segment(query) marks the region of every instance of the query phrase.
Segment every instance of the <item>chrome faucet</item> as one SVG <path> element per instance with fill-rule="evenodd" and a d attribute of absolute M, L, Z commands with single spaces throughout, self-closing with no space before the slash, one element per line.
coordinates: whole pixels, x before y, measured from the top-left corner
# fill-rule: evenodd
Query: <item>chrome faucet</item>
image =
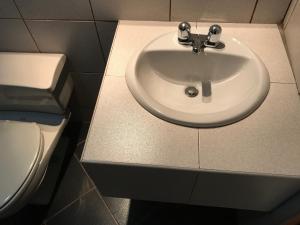
<path fill-rule="evenodd" d="M 220 41 L 221 34 L 222 32 L 222 28 L 218 25 L 216 24 L 211 26 L 207 35 L 199 34 L 195 34 L 191 33 L 191 25 L 187 22 L 183 22 L 179 24 L 178 29 L 178 40 L 179 44 L 185 45 L 192 46 L 192 51 L 195 53 L 203 52 L 205 47 L 221 49 L 225 47 L 224 43 Z"/>

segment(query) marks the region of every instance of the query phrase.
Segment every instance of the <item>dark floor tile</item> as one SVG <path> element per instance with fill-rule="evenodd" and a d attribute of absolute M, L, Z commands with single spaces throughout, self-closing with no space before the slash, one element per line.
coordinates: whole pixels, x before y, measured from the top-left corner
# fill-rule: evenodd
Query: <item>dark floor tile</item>
<path fill-rule="evenodd" d="M 112 213 L 119 211 L 126 209 L 124 210 L 129 210 L 130 206 L 130 201 L 132 200 L 125 198 L 121 198 L 109 197 L 103 196 L 103 198 L 107 205 L 110 209 Z"/>
<path fill-rule="evenodd" d="M 171 215 L 167 221 L 163 218 L 164 213 L 161 212 L 166 211 L 167 211 L 170 207 L 173 208 L 173 204 L 169 204 L 154 202 L 142 201 L 132 200 L 131 203 L 129 210 L 127 222 L 127 225 L 143 224 L 147 225 L 155 222 L 155 224 L 162 224 L 166 222 L 169 222 L 166 224 L 170 224 L 173 220 L 175 213 Z"/>
<path fill-rule="evenodd" d="M 0 219 L 0 225 L 15 225 L 14 220 L 11 218 L 4 218 Z"/>
<path fill-rule="evenodd" d="M 0 219 L 0 225 L 38 225 L 42 224 L 42 222 L 47 211 L 47 207 L 46 206 L 28 205 L 26 206 L 15 214 L 9 217 L 4 219 Z"/>
<path fill-rule="evenodd" d="M 119 225 L 125 225 L 127 224 L 131 200 L 129 199 L 121 198 L 107 197 L 103 197 L 103 198 L 110 210 L 113 214 L 116 220 L 118 221 Z"/>
<path fill-rule="evenodd" d="M 213 225 L 226 224 L 235 225 L 236 223 L 235 210 L 220 208 L 194 206 L 179 204 L 158 203 L 154 202 L 153 203 L 134 201 L 131 204 L 130 215 L 129 213 L 128 224 L 137 224 L 134 222 L 136 216 L 135 214 L 136 208 L 140 209 L 142 205 L 149 204 L 147 207 L 147 212 L 144 212 L 145 216 L 142 220 L 141 223 L 146 225 L 151 224 L 178 225 L 182 224 L 189 225 L 193 225 L 208 224 Z"/>
<path fill-rule="evenodd" d="M 132 200 L 106 197 L 104 197 L 115 218 L 120 225 L 184 225 L 220 225 L 218 224 L 227 225 L 236 225 L 236 211 L 231 209 L 217 208 L 209 207 L 193 206 L 189 205 L 177 204 L 143 201 Z"/>
<path fill-rule="evenodd" d="M 78 160 L 73 156 L 69 164 L 65 174 L 59 186 L 52 203 L 51 202 L 50 208 L 48 212 L 48 217 L 52 216 L 54 214 L 58 211 L 60 210 L 68 204 L 75 200 L 81 195 L 87 192 L 93 188 L 93 184 L 83 170 Z"/>
<path fill-rule="evenodd" d="M 131 211 L 124 209 L 119 211 L 118 211 L 113 214 L 114 218 L 115 218 L 119 225 L 127 225 L 128 223 L 129 212 Z"/>
<path fill-rule="evenodd" d="M 95 190 L 92 191 L 81 197 L 76 201 L 64 210 L 45 223 L 48 225 L 64 225 L 68 224 L 77 225 L 117 225 L 117 224 L 106 206 L 104 202 L 99 196 Z"/>
<path fill-rule="evenodd" d="M 158 217 L 156 216 L 157 212 L 162 211 L 163 208 L 167 208 L 169 206 L 167 206 L 163 203 L 157 203 L 145 201 L 140 201 L 124 199 L 114 198 L 105 197 L 105 200 L 109 203 L 107 203 L 112 210 L 114 216 L 120 225 L 151 224 L 149 223 L 155 222 L 152 220 L 156 219 L 155 224 L 162 220 L 162 216 Z M 153 217 L 157 217 L 157 218 L 153 218 Z M 117 204 L 120 203 L 119 205 Z"/>

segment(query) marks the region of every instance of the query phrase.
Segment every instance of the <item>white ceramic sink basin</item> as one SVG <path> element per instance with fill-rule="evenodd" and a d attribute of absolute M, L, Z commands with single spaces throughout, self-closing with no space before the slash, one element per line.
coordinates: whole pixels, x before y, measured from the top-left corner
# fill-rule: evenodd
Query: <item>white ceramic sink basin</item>
<path fill-rule="evenodd" d="M 127 84 L 131 92 L 137 101 L 147 110 L 156 116 L 167 121 L 186 126 L 197 127 L 212 127 L 221 126 L 241 120 L 257 109 L 267 95 L 269 88 L 269 77 L 267 69 L 258 56 L 242 43 L 235 38 L 223 36 L 221 40 L 225 43 L 225 48 L 221 49 L 205 48 L 204 52 L 197 55 L 192 53 L 191 47 L 183 46 L 177 43 L 177 33 L 167 33 L 153 40 L 149 44 L 134 55 L 127 66 L 126 77 Z M 189 96 L 187 92 L 195 97 Z M 198 89 L 198 96 L 195 96 Z"/>

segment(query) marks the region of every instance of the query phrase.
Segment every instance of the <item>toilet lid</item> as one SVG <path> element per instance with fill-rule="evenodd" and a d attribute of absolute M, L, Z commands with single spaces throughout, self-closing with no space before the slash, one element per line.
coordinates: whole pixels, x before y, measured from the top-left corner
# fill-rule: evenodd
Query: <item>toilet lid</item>
<path fill-rule="evenodd" d="M 30 123 L 10 121 L 0 121 L 0 209 L 9 203 L 28 180 L 30 180 L 32 174 L 34 174 L 37 162 L 42 151 L 42 137 L 39 126 L 35 123 Z"/>

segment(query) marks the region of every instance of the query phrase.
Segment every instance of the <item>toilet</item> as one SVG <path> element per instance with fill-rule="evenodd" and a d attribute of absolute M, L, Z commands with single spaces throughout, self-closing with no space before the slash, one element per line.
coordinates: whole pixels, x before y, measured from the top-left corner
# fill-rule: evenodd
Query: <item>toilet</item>
<path fill-rule="evenodd" d="M 50 159 L 64 129 L 68 121 L 69 114 L 67 107 L 73 88 L 73 82 L 67 70 L 65 54 L 19 53 L 0 52 L 0 218 L 8 216 L 15 213 L 26 204 L 37 190 L 42 181 Z"/>

